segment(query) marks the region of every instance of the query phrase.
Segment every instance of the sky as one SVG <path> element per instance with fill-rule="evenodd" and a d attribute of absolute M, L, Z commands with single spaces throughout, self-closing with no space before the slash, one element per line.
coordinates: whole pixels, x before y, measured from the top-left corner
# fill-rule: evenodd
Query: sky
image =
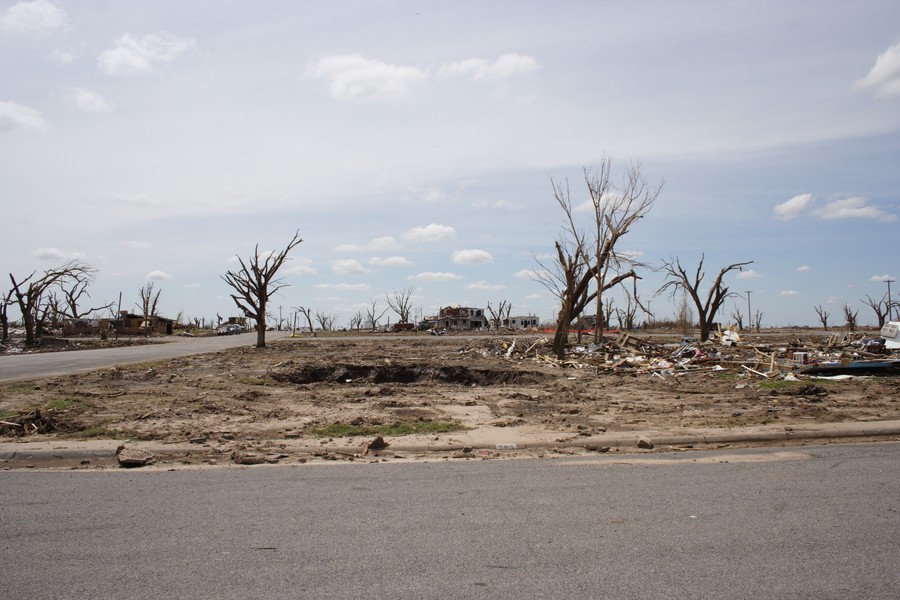
<path fill-rule="evenodd" d="M 568 183 L 576 208 L 587 199 L 583 174 L 609 155 L 617 178 L 632 164 L 663 190 L 651 211 L 618 245 L 650 266 L 675 258 L 694 269 L 703 255 L 710 280 L 723 265 L 754 260 L 747 270 L 725 277 L 730 289 L 743 295 L 725 303 L 723 321 L 734 311 L 761 311 L 763 326 L 817 325 L 815 306 L 825 307 L 839 323 L 844 303 L 858 310 L 861 324 L 874 323 L 875 314 L 862 300 L 882 298 L 900 273 L 900 4 L 896 0 L 824 1 L 491 1 L 235 1 L 0 0 L 0 271 L 5 282 L 79 258 L 98 269 L 90 300 L 97 305 L 122 299 L 122 309 L 135 310 L 142 286 L 154 282 L 164 316 L 209 319 L 239 314 L 221 275 L 239 267 L 234 257 L 282 249 L 298 230 L 303 239 L 281 271 L 286 286 L 272 300 L 269 311 L 286 317 L 298 306 L 333 315 L 340 326 L 373 302 L 386 309 L 385 295 L 411 288 L 416 314 L 435 315 L 441 306 L 511 303 L 513 314 L 555 319 L 558 300 L 532 276 L 560 235 L 564 218 L 553 197 L 553 182 Z M 672 297 L 655 294 L 664 277 L 650 268 L 639 271 L 638 292 L 659 320 L 676 314 Z M 587 228 L 590 214 L 575 212 Z"/>

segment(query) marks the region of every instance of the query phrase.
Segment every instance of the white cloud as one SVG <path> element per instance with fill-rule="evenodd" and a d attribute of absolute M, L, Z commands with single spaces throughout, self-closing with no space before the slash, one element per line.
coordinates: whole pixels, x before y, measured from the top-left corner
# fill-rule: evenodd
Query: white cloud
<path fill-rule="evenodd" d="M 742 280 L 752 279 L 762 277 L 759 273 L 751 269 L 745 269 L 739 273 L 736 277 L 737 279 Z"/>
<path fill-rule="evenodd" d="M 854 82 L 853 89 L 874 89 L 876 97 L 895 96 L 900 95 L 900 42 L 897 42 L 877 57 L 875 63 L 866 76 Z"/>
<path fill-rule="evenodd" d="M 794 270 L 797 272 L 809 272 L 811 271 L 811 267 L 807 265 L 800 265 Z"/>
<path fill-rule="evenodd" d="M 32 251 L 32 256 L 42 260 L 51 260 L 59 262 L 63 262 L 75 259 L 82 259 L 86 257 L 86 254 L 80 252 L 66 251 L 53 247 L 41 247 Z"/>
<path fill-rule="evenodd" d="M 59 65 L 67 65 L 74 62 L 79 58 L 76 54 L 66 51 L 55 49 L 50 53 L 50 59 L 55 63 Z"/>
<path fill-rule="evenodd" d="M 406 96 L 413 85 L 427 78 L 427 71 L 414 67 L 388 64 L 377 60 L 367 59 L 358 54 L 328 56 L 307 67 L 306 73 L 315 78 L 326 78 L 329 82 L 329 90 L 332 97 L 344 101 L 396 101 Z"/>
<path fill-rule="evenodd" d="M 876 219 L 883 222 L 892 222 L 897 220 L 897 216 L 885 212 L 874 206 L 868 205 L 866 199 L 861 197 L 852 197 L 844 199 L 832 201 L 828 203 L 823 207 L 814 211 L 813 214 L 822 219 L 836 219 L 861 218 Z"/>
<path fill-rule="evenodd" d="M 115 108 L 114 104 L 104 98 L 100 94 L 81 88 L 76 88 L 72 94 L 72 98 L 75 102 L 78 109 L 84 112 L 95 113 L 112 112 Z"/>
<path fill-rule="evenodd" d="M 25 34 L 32 33 L 45 33 L 66 27 L 68 19 L 64 10 L 56 4 L 47 0 L 34 0 L 29 2 L 20 2 L 11 6 L 0 18 L 0 31 Z"/>
<path fill-rule="evenodd" d="M 294 265 L 285 266 L 283 269 L 284 274 L 289 275 L 296 275 L 300 276 L 307 275 L 313 275 L 317 273 L 314 268 L 306 264 L 292 264 Z"/>
<path fill-rule="evenodd" d="M 444 272 L 423 272 L 416 275 L 409 276 L 407 279 L 411 280 L 428 281 L 455 281 L 463 279 L 463 277 L 454 273 Z"/>
<path fill-rule="evenodd" d="M 341 283 L 339 284 L 318 284 L 314 286 L 314 288 L 344 291 L 366 291 L 370 289 L 369 284 L 353 284 Z"/>
<path fill-rule="evenodd" d="M 466 289 L 475 289 L 487 291 L 498 291 L 506 289 L 506 286 L 502 284 L 491 284 L 486 281 L 481 280 L 468 285 Z"/>
<path fill-rule="evenodd" d="M 776 219 L 785 220 L 795 218 L 804 211 L 813 199 L 812 194 L 806 193 L 807 194 L 796 195 L 790 199 L 782 203 L 775 206 L 774 211 Z"/>
<path fill-rule="evenodd" d="M 17 129 L 41 131 L 47 129 L 47 124 L 40 112 L 32 108 L 12 102 L 6 101 L 0 101 L 0 134 Z"/>
<path fill-rule="evenodd" d="M 794 290 L 783 290 L 779 292 L 779 296 L 786 297 L 798 296 L 799 294 L 800 293 Z"/>
<path fill-rule="evenodd" d="M 159 270 L 153 270 L 146 275 L 146 280 L 158 280 L 156 281 L 170 280 L 171 276 L 167 273 L 163 271 Z"/>
<path fill-rule="evenodd" d="M 402 247 L 392 236 L 383 236 L 381 237 L 375 238 L 368 243 L 366 249 L 372 251 L 381 251 L 396 250 Z"/>
<path fill-rule="evenodd" d="M 387 258 L 373 257 L 369 261 L 371 265 L 381 266 L 385 266 L 389 267 L 394 266 L 408 266 L 414 264 L 403 256 L 392 256 Z"/>
<path fill-rule="evenodd" d="M 836 304 L 840 302 L 840 298 L 835 296 L 829 296 L 826 300 L 827 305 L 828 304 Z"/>
<path fill-rule="evenodd" d="M 422 202 L 429 203 L 435 203 L 443 200 L 447 197 L 446 193 L 441 190 L 437 188 L 430 188 L 423 193 L 420 198 Z"/>
<path fill-rule="evenodd" d="M 521 279 L 528 279 L 532 280 L 539 276 L 539 272 L 534 269 L 522 269 L 512 274 L 512 276 Z"/>
<path fill-rule="evenodd" d="M 424 227 L 416 227 L 411 229 L 404 233 L 404 238 L 413 241 L 427 241 L 425 242 L 446 240 L 455 237 L 456 231 L 453 227 L 442 225 L 432 223 Z"/>
<path fill-rule="evenodd" d="M 481 201 L 475 201 L 471 203 L 472 208 L 485 209 L 494 209 L 510 211 L 518 211 L 524 209 L 525 205 L 520 203 L 516 203 L 506 200 L 499 200 L 492 203 Z"/>
<path fill-rule="evenodd" d="M 882 275 L 873 275 L 869 281 L 874 282 L 885 282 L 889 280 L 896 280 L 896 278 L 887 274 Z"/>
<path fill-rule="evenodd" d="M 467 249 L 453 252 L 451 260 L 455 264 L 488 264 L 493 262 L 493 258 L 491 254 L 486 251 L 478 249 Z"/>
<path fill-rule="evenodd" d="M 116 77 L 136 75 L 154 71 L 154 63 L 161 62 L 170 62 L 195 45 L 195 40 L 188 38 L 180 38 L 167 32 L 158 32 L 153 34 L 149 34 L 138 40 L 127 33 L 116 41 L 113 47 L 103 51 L 98 58 L 98 68 L 108 75 Z"/>
<path fill-rule="evenodd" d="M 494 79 L 500 79 L 531 72 L 539 68 L 537 61 L 529 56 L 511 53 L 507 53 L 492 61 L 475 58 L 444 64 L 439 68 L 438 77 L 443 78 L 457 75 L 467 77 L 473 80 Z"/>
<path fill-rule="evenodd" d="M 632 260 L 633 261 L 643 257 L 644 253 L 643 251 L 635 250 L 627 250 L 617 253 L 622 257 L 628 260 Z"/>
<path fill-rule="evenodd" d="M 354 259 L 340 259 L 332 262 L 332 268 L 333 272 L 339 275 L 364 275 L 372 272 Z"/>

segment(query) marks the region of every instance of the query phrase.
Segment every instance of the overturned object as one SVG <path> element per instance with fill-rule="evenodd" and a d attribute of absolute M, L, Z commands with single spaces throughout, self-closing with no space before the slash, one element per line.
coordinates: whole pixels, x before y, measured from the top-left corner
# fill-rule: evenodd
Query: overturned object
<path fill-rule="evenodd" d="M 888 349 L 900 349 L 900 321 L 890 321 L 883 326 L 880 332 L 881 337 L 885 340 L 884 346 Z"/>

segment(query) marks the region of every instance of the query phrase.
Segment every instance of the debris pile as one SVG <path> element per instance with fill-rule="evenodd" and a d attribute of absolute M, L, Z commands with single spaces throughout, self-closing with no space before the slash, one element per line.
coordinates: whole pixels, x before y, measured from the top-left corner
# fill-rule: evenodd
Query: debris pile
<path fill-rule="evenodd" d="M 560 359 L 550 353 L 550 340 L 545 337 L 534 340 L 494 338 L 481 345 L 462 349 L 461 354 L 477 353 L 484 357 L 495 357 L 522 362 L 531 361 L 544 366 L 577 369 L 593 368 L 598 373 L 628 374 L 664 378 L 692 373 L 715 371 L 730 371 L 746 377 L 771 378 L 794 377 L 798 375 L 844 377 L 859 375 L 892 376 L 900 375 L 900 354 L 885 343 L 885 338 L 874 338 L 858 333 L 833 334 L 823 341 L 816 342 L 797 339 L 786 344 L 748 343 L 735 329 L 718 330 L 709 341 L 701 342 L 690 336 L 685 336 L 677 343 L 661 343 L 626 332 L 597 344 L 577 344 L 568 348 L 565 358 Z"/>

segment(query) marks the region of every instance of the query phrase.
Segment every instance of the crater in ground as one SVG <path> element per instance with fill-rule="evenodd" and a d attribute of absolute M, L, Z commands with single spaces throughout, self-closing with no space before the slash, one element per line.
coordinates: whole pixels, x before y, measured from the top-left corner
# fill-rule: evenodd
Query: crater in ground
<path fill-rule="evenodd" d="M 347 365 L 313 366 L 307 365 L 294 368 L 285 368 L 269 374 L 277 381 L 301 384 L 322 383 L 357 384 L 364 382 L 376 384 L 387 383 L 409 384 L 418 383 L 438 383 L 482 386 L 537 382 L 544 379 L 544 374 L 537 372 L 484 368 L 471 368 L 457 365 L 451 366 L 419 365 Z"/>

